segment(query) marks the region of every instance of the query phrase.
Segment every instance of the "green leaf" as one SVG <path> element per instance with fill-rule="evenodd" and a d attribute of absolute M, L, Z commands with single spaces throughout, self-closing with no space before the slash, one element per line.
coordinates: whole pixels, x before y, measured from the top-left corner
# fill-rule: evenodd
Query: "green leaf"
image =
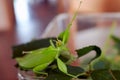
<path fill-rule="evenodd" d="M 49 71 L 49 74 L 47 78 L 44 80 L 71 80 L 72 78 L 72 77 L 67 75 L 63 73 L 58 71 L 53 71 L 53 69 L 50 73 Z"/>
<path fill-rule="evenodd" d="M 57 54 L 58 51 L 51 47 L 47 47 L 49 48 L 44 48 L 42 51 L 41 49 L 34 51 L 32 51 L 26 55 L 22 57 L 16 58 L 17 61 L 20 67 L 24 69 L 31 69 L 39 65 L 43 65 L 41 64 L 52 62 L 55 58 Z"/>
<path fill-rule="evenodd" d="M 61 72 L 65 73 L 65 74 L 74 78 L 77 78 L 77 76 L 75 76 L 71 74 L 70 75 L 67 71 L 67 67 L 65 63 L 61 60 L 58 58 L 57 57 L 57 62 L 58 68 Z"/>
<path fill-rule="evenodd" d="M 84 55 L 89 53 L 89 52 L 94 50 L 95 52 L 96 50 L 96 55 L 90 62 L 95 59 L 99 57 L 100 57 L 101 53 L 101 49 L 99 47 L 95 46 L 87 46 L 89 47 L 85 47 L 81 49 L 75 50 L 77 51 L 78 57 L 80 57 Z"/>
<path fill-rule="evenodd" d="M 76 76 L 84 72 L 84 68 L 83 70 L 82 68 L 77 66 L 73 66 L 67 65 L 67 67 L 68 73 Z"/>
<path fill-rule="evenodd" d="M 120 43 L 120 39 L 114 35 L 111 36 L 111 37 L 116 43 Z"/>
<path fill-rule="evenodd" d="M 93 64 L 93 68 L 96 70 L 101 69 L 110 69 L 111 65 L 111 62 L 106 58 L 101 58 L 97 59 Z"/>
<path fill-rule="evenodd" d="M 14 46 L 13 45 L 13 49 L 12 47 L 13 54 L 12 58 L 21 57 L 25 55 L 21 53 L 24 51 L 30 51 L 35 50 L 41 48 L 47 47 L 50 46 L 50 42 L 49 44 L 50 39 L 52 39 L 52 40 L 57 38 L 46 38 L 46 39 L 35 40 L 27 43 Z"/>
<path fill-rule="evenodd" d="M 118 51 L 119 56 L 120 54 L 120 38 L 117 37 L 113 35 L 111 37 L 114 42 L 115 42 L 114 46 Z"/>
<path fill-rule="evenodd" d="M 67 67 L 64 62 L 62 62 L 58 57 L 57 59 L 57 63 L 59 70 L 66 74 L 69 73 L 67 71 Z"/>
<path fill-rule="evenodd" d="M 120 80 L 120 71 L 118 70 L 110 70 L 106 69 L 108 70 L 102 69 L 98 70 L 96 70 L 91 73 L 91 76 L 93 80 Z"/>

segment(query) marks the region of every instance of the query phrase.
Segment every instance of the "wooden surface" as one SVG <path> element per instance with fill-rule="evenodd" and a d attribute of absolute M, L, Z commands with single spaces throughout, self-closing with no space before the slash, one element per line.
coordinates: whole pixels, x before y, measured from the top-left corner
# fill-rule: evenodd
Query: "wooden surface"
<path fill-rule="evenodd" d="M 39 38 L 43 32 L 47 25 L 53 17 L 57 15 L 56 7 L 55 3 L 54 5 L 52 5 L 46 2 L 44 3 L 45 2 L 41 2 L 33 3 L 27 2 L 27 0 L 23 0 L 24 1 L 24 3 L 27 7 L 26 12 L 27 10 L 29 15 L 26 19 L 22 19 L 25 18 L 25 17 L 22 18 L 23 13 L 24 14 L 25 14 L 24 9 L 22 13 L 18 14 L 16 14 L 17 20 L 17 24 L 16 26 L 12 28 L 12 30 L 4 32 L 0 32 L 0 80 L 17 80 L 17 70 L 14 66 L 15 64 L 15 60 L 14 60 L 10 57 L 12 57 L 12 47 L 13 45 L 27 42 L 33 39 L 34 38 L 38 37 Z M 17 10 L 19 10 L 20 12 L 20 10 L 18 7 Z M 18 1 L 22 1 L 22 0 L 18 0 Z M 18 4 L 20 2 L 16 3 Z M 16 10 L 16 8 L 14 9 Z M 22 8 L 22 5 L 21 6 Z"/>

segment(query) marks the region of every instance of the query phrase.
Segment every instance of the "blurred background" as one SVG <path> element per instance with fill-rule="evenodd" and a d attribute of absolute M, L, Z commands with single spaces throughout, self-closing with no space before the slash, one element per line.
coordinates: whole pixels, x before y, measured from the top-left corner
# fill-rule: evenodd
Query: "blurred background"
<path fill-rule="evenodd" d="M 36 38 L 41 38 L 41 36 L 47 27 L 48 24 L 57 16 L 64 13 L 71 14 L 73 14 L 77 8 L 79 4 L 79 0 L 0 0 L 0 80 L 17 80 L 17 69 L 13 66 L 15 65 L 15 61 L 11 59 L 12 53 L 12 46 L 14 45 L 28 42 Z M 83 0 L 81 6 L 81 7 L 79 10 L 79 14 L 91 14 L 108 13 L 118 13 L 117 16 L 119 16 L 120 6 L 120 0 Z M 89 28 L 89 26 L 80 26 L 79 29 Z"/>

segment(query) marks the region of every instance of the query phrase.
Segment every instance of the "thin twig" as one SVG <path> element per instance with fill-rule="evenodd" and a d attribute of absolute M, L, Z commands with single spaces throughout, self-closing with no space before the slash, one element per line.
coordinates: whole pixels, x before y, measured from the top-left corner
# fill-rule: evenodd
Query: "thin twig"
<path fill-rule="evenodd" d="M 114 80 L 117 80 L 113 74 L 110 68 L 109 71 L 111 75 Z"/>

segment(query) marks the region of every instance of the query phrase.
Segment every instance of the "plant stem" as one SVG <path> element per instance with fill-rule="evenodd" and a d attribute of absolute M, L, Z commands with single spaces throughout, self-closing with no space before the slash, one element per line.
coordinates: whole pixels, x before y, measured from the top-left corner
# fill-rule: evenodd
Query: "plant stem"
<path fill-rule="evenodd" d="M 114 80 L 117 80 L 113 74 L 111 70 L 111 68 L 109 71 L 111 75 Z"/>

